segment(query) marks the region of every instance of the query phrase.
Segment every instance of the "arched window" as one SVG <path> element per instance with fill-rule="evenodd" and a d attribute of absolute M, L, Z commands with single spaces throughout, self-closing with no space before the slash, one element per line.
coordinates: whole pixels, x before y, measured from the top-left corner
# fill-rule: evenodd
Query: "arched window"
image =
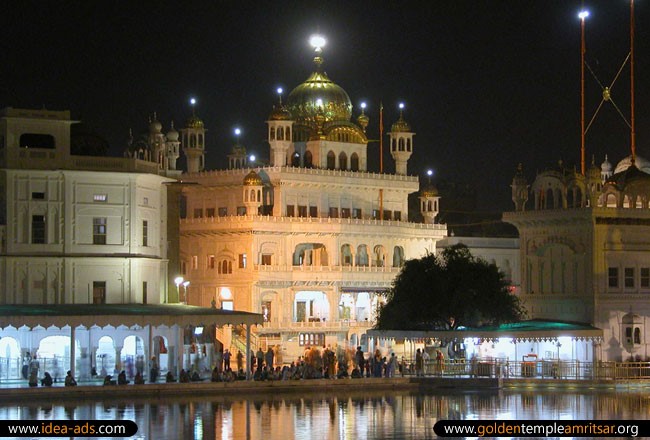
<path fill-rule="evenodd" d="M 357 153 L 353 153 L 350 158 L 351 166 L 352 167 L 350 167 L 352 171 L 359 171 L 359 157 Z"/>
<path fill-rule="evenodd" d="M 404 263 L 404 253 L 403 248 L 399 246 L 395 246 L 394 249 L 392 266 L 395 267 L 401 267 Z"/>
<path fill-rule="evenodd" d="M 284 140 L 284 131 L 282 127 L 278 127 L 277 134 L 277 139 L 280 140 Z"/>
<path fill-rule="evenodd" d="M 232 262 L 228 260 L 222 260 L 218 266 L 218 273 L 223 274 L 231 274 L 232 272 Z"/>
<path fill-rule="evenodd" d="M 335 169 L 335 163 L 336 159 L 335 154 L 333 151 L 329 151 L 327 154 L 327 169 L 331 170 Z"/>
<path fill-rule="evenodd" d="M 286 130 L 285 136 L 286 140 L 291 141 L 291 127 L 287 127 Z"/>
<path fill-rule="evenodd" d="M 304 159 L 304 166 L 307 168 L 312 168 L 313 166 L 313 159 L 311 151 L 310 152 L 309 150 L 305 152 Z"/>
<path fill-rule="evenodd" d="M 404 139 L 402 138 L 401 137 L 398 141 L 398 147 L 399 151 L 403 151 L 405 150 Z"/>
<path fill-rule="evenodd" d="M 342 170 L 346 170 L 347 168 L 347 157 L 345 153 L 343 152 L 342 151 L 339 155 L 339 169 Z"/>
<path fill-rule="evenodd" d="M 407 139 L 407 151 L 410 152 L 411 152 L 411 139 Z"/>
<path fill-rule="evenodd" d="M 299 167 L 300 165 L 300 154 L 297 152 L 293 154 L 291 163 L 293 167 Z"/>
<path fill-rule="evenodd" d="M 363 245 L 359 245 L 357 250 L 356 263 L 357 266 L 368 266 L 368 258 L 367 247 L 364 243 Z"/>
<path fill-rule="evenodd" d="M 275 140 L 275 127 L 271 127 L 270 130 L 270 136 L 269 136 L 271 141 Z"/>

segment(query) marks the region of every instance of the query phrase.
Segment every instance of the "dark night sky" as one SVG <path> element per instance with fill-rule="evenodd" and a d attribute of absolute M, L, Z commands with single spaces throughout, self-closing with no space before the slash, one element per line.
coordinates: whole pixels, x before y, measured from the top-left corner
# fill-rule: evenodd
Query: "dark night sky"
<path fill-rule="evenodd" d="M 268 157 L 265 121 L 276 98 L 275 89 L 282 85 L 286 94 L 311 73 L 313 53 L 308 43 L 308 36 L 318 30 L 329 39 L 324 51 L 325 68 L 330 78 L 347 91 L 358 115 L 360 101 L 367 100 L 371 139 L 378 136 L 378 104 L 384 101 L 384 124 L 388 129 L 398 116 L 397 102 L 406 103 L 405 117 L 416 133 L 409 173 L 423 175 L 426 168 L 434 168 L 438 179 L 450 179 L 478 186 L 482 209 L 511 209 L 509 183 L 518 162 L 523 162 L 530 180 L 536 170 L 552 166 L 561 158 L 567 163 L 579 163 L 580 24 L 577 16 L 582 0 L 468 0 L 417 2 L 284 2 L 186 2 L 153 4 L 149 2 L 33 2 L 9 0 L 0 11 L 0 106 L 67 109 L 110 142 L 112 154 L 121 154 L 130 127 L 137 133 L 146 131 L 148 116 L 155 111 L 166 132 L 173 118 L 178 129 L 191 113 L 187 100 L 193 95 L 198 99 L 197 112 L 208 128 L 206 164 L 209 169 L 226 167 L 226 155 L 235 140 L 232 130 L 238 125 L 243 131 L 241 141 L 249 151 Z M 625 0 L 584 0 L 591 13 L 586 25 L 587 59 L 603 84 L 609 85 L 629 51 L 629 2 Z M 637 150 L 641 156 L 650 157 L 650 4 L 637 0 L 635 50 Z M 607 152 L 613 164 L 629 153 L 629 129 L 611 104 L 604 107 L 587 135 L 588 162 L 595 153 L 598 165 Z M 614 101 L 629 120 L 629 64 L 613 88 Z M 601 96 L 600 88 L 589 73 L 586 79 L 587 119 L 591 118 Z M 378 169 L 378 145 L 370 144 L 371 168 Z M 386 148 L 384 159 L 387 172 L 394 168 Z"/>

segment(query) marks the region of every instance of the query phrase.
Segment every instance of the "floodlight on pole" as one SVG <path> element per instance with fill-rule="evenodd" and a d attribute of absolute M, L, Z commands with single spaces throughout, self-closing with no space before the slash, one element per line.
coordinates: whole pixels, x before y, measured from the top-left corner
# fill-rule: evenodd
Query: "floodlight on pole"
<path fill-rule="evenodd" d="M 182 285 L 184 288 L 184 299 L 186 303 L 189 303 L 187 299 L 187 287 L 189 286 L 190 282 L 191 281 L 184 281 L 182 284 Z"/>
<path fill-rule="evenodd" d="M 184 281 L 184 278 L 180 276 L 179 276 L 174 279 L 174 282 L 177 288 L 178 297 L 179 303 L 180 301 L 180 287 Z"/>

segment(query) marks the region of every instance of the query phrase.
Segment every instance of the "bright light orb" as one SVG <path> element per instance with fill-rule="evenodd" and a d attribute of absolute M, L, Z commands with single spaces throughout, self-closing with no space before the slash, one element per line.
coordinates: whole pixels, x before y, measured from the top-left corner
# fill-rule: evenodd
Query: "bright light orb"
<path fill-rule="evenodd" d="M 582 20 L 590 16 L 589 11 L 585 10 L 579 12 L 578 17 Z"/>
<path fill-rule="evenodd" d="M 315 35 L 311 36 L 310 41 L 311 46 L 318 50 L 325 46 L 326 42 L 325 38 L 323 36 L 319 35 Z"/>
<path fill-rule="evenodd" d="M 239 136 L 241 134 L 241 130 L 238 128 L 237 127 L 234 131 L 235 135 Z"/>
<path fill-rule="evenodd" d="M 190 100 L 190 104 L 193 105 L 197 104 L 196 103 L 196 99 L 195 98 L 191 98 Z"/>
<path fill-rule="evenodd" d="M 251 154 L 249 158 L 250 163 L 251 162 L 254 162 L 256 160 L 256 156 L 253 154 Z"/>
<path fill-rule="evenodd" d="M 432 176 L 433 174 L 433 170 L 429 169 L 428 171 L 427 169 L 427 174 L 428 176 Z"/>
<path fill-rule="evenodd" d="M 322 98 L 321 100 L 320 98 L 316 100 L 316 105 L 320 107 L 324 106 L 323 105 L 323 103 Z"/>
<path fill-rule="evenodd" d="M 366 108 L 366 104 L 367 103 L 363 102 L 360 104 L 361 108 L 365 110 Z"/>
<path fill-rule="evenodd" d="M 404 103 L 399 103 L 399 109 L 402 110 L 404 109 L 405 105 Z"/>
<path fill-rule="evenodd" d="M 280 87 L 278 89 L 277 87 L 277 92 L 280 96 L 283 92 L 283 89 Z"/>

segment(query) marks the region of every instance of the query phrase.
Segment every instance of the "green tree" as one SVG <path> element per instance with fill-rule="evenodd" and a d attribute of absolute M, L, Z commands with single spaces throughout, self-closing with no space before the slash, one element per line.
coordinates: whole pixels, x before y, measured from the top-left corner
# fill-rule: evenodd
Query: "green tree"
<path fill-rule="evenodd" d="M 386 304 L 380 309 L 377 324 L 377 329 L 412 330 L 455 329 L 460 326 L 496 325 L 509 322 L 516 322 L 526 315 L 519 298 L 509 292 L 508 285 L 496 266 L 473 256 L 465 245 L 459 244 L 446 249 L 438 256 L 429 254 L 419 259 L 408 260 L 394 281 L 392 287 L 386 294 Z"/>

